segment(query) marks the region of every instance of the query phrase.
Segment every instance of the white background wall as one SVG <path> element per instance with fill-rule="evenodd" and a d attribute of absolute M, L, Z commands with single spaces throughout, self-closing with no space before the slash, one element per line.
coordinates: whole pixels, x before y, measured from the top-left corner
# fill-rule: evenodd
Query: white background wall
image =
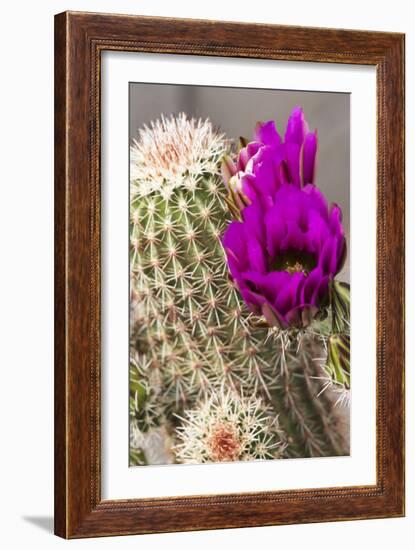
<path fill-rule="evenodd" d="M 415 530 L 415 346 L 412 335 L 415 329 L 414 307 L 415 251 L 411 238 L 415 233 L 415 193 L 413 185 L 415 173 L 415 109 L 409 98 L 415 98 L 415 19 L 410 8 L 413 2 L 404 0 L 367 2 L 352 0 L 345 2 L 297 0 L 293 2 L 255 2 L 243 0 L 211 0 L 204 2 L 157 0 L 142 1 L 112 0 L 44 0 L 40 2 L 10 0 L 2 4 L 0 20 L 0 183 L 1 187 L 0 212 L 0 539 L 2 548 L 9 550 L 27 547 L 44 549 L 62 547 L 66 543 L 52 535 L 53 442 L 53 232 L 53 14 L 66 9 L 260 22 L 407 32 L 407 298 L 407 517 L 402 519 L 276 527 L 152 536 L 86 540 L 69 543 L 79 548 L 140 547 L 145 549 L 184 548 L 290 548 L 349 549 L 353 547 L 362 548 L 369 544 L 379 550 L 394 548 L 413 548 Z"/>

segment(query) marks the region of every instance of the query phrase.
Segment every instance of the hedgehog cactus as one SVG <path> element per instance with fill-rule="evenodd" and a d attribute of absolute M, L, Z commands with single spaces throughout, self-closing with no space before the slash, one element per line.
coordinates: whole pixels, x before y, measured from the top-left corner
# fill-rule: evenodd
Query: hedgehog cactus
<path fill-rule="evenodd" d="M 173 439 L 180 416 L 200 405 L 224 388 L 239 395 L 253 396 L 266 402 L 268 414 L 275 419 L 278 415 L 281 430 L 286 434 L 288 445 L 284 456 L 319 456 L 341 454 L 345 451 L 336 433 L 336 421 L 332 401 L 326 392 L 319 396 L 322 383 L 318 378 L 318 366 L 309 361 L 311 330 L 296 333 L 296 344 L 302 352 L 294 356 L 291 338 L 283 331 L 268 327 L 249 312 L 230 278 L 221 238 L 231 219 L 221 173 L 222 158 L 232 153 L 229 142 L 208 121 L 189 119 L 183 113 L 177 117 L 164 118 L 142 129 L 131 148 L 130 223 L 131 330 L 130 411 L 132 440 L 130 458 L 131 464 L 151 463 L 137 435 L 158 433 L 161 425 Z M 282 357 L 292 359 L 283 364 Z"/>
<path fill-rule="evenodd" d="M 176 409 L 192 404 L 195 399 L 225 382 L 229 387 L 245 386 L 255 392 L 261 384 L 265 390 L 272 384 L 276 353 L 268 345 L 268 355 L 262 354 L 259 349 L 268 331 L 260 328 L 251 333 L 248 316 L 244 314 L 238 294 L 228 275 L 220 240 L 229 218 L 220 171 L 221 159 L 228 150 L 228 145 L 223 136 L 216 132 L 208 121 L 189 120 L 182 114 L 178 119 L 164 119 L 141 132 L 141 140 L 135 143 L 132 149 L 131 222 L 131 255 L 132 341 L 142 364 L 149 363 L 150 387 L 163 387 L 163 399 Z"/>
<path fill-rule="evenodd" d="M 195 409 L 185 411 L 185 418 L 180 418 L 181 424 L 177 429 L 179 443 L 175 449 L 178 459 L 184 463 L 201 463 L 210 462 L 243 461 L 261 459 L 280 458 L 286 446 L 284 439 L 284 434 L 279 431 L 278 420 L 275 416 L 272 421 L 272 415 L 268 409 L 261 400 L 254 397 L 246 398 L 229 393 L 219 392 L 204 401 Z"/>

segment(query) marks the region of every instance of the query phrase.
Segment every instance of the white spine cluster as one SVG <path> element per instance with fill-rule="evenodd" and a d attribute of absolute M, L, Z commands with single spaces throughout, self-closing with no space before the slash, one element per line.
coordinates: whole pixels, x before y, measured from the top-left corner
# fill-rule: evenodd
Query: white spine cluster
<path fill-rule="evenodd" d="M 181 425 L 176 429 L 179 442 L 175 449 L 178 460 L 184 463 L 194 463 L 244 461 L 274 458 L 280 458 L 285 447 L 278 425 L 277 417 L 271 418 L 269 409 L 264 405 L 262 401 L 254 397 L 248 399 L 230 392 L 224 393 L 223 391 L 205 400 L 199 407 L 192 410 L 186 410 L 181 418 Z"/>
<path fill-rule="evenodd" d="M 220 173 L 220 161 L 226 151 L 226 141 L 223 134 L 218 133 L 214 128 L 209 120 L 188 118 L 183 112 L 176 117 L 167 117 L 162 115 L 160 119 L 139 130 L 139 139 L 133 141 L 130 153 L 130 175 L 132 196 L 145 196 L 155 191 L 161 192 L 167 196 L 177 187 L 183 187 L 192 190 L 196 188 L 199 181 L 206 172 L 211 175 Z"/>

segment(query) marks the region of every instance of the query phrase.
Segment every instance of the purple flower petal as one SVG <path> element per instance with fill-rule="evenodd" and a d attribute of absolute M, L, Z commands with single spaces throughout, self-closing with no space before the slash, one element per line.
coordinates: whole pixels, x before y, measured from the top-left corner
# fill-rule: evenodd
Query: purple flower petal
<path fill-rule="evenodd" d="M 265 299 L 271 303 L 275 302 L 279 293 L 286 285 L 290 280 L 290 275 L 285 272 L 272 272 L 263 274 L 253 271 L 248 271 L 240 275 L 244 285 L 248 286 L 253 291 L 261 294 Z"/>
<path fill-rule="evenodd" d="M 289 181 L 298 187 L 300 187 L 301 183 L 300 178 L 300 158 L 301 146 L 294 142 L 288 142 L 284 144 L 285 146 L 285 154 L 286 164 L 288 171 Z"/>
<path fill-rule="evenodd" d="M 344 237 L 344 232 L 342 224 L 342 212 L 340 208 L 337 204 L 333 204 L 330 211 L 329 220 L 329 224 L 332 234 L 340 237 Z"/>
<path fill-rule="evenodd" d="M 304 193 L 306 193 L 309 197 L 308 201 L 309 201 L 310 206 L 313 210 L 318 211 L 324 220 L 328 222 L 329 215 L 327 201 L 324 196 L 320 189 L 313 185 L 306 185 L 303 189 Z"/>
<path fill-rule="evenodd" d="M 265 145 L 275 146 L 281 144 L 281 139 L 276 129 L 274 121 L 272 120 L 262 123 L 258 123 L 256 127 L 254 137 L 255 141 L 260 142 Z"/>
<path fill-rule="evenodd" d="M 262 144 L 262 143 L 254 141 L 255 142 L 250 142 L 247 146 L 247 150 L 249 159 L 253 157 L 258 151 L 261 148 Z"/>
<path fill-rule="evenodd" d="M 308 133 L 305 138 L 302 149 L 302 157 L 301 161 L 302 169 L 302 184 L 314 184 L 316 168 L 317 139 L 317 133 Z"/>
<path fill-rule="evenodd" d="M 239 151 L 238 159 L 237 160 L 236 171 L 240 172 L 245 170 L 250 157 L 248 153 L 248 149 L 249 148 L 245 147 Z"/>
<path fill-rule="evenodd" d="M 243 209 L 243 219 L 244 225 L 246 232 L 246 237 L 254 236 L 263 246 L 265 241 L 264 213 L 261 205 L 257 202 Z"/>
<path fill-rule="evenodd" d="M 254 238 L 249 238 L 247 242 L 247 249 L 250 267 L 251 270 L 256 271 L 260 273 L 266 273 L 266 261 L 264 252 L 262 247 L 258 241 Z"/>
<path fill-rule="evenodd" d="M 322 268 L 318 267 L 312 270 L 306 279 L 302 289 L 301 302 L 304 304 L 316 305 L 316 295 L 320 286 L 320 284 L 324 277 L 321 269 Z"/>
<path fill-rule="evenodd" d="M 281 250 L 281 244 L 284 240 L 286 238 L 287 232 L 286 222 L 280 214 L 279 216 L 279 207 L 274 206 L 267 213 L 264 221 L 267 229 L 266 234 L 266 248 L 268 253 L 271 257 L 275 257 Z"/>
<path fill-rule="evenodd" d="M 227 254 L 228 264 L 232 276 L 237 279 L 240 272 L 245 271 L 249 266 L 247 250 L 246 251 L 245 228 L 241 222 L 233 221 L 228 227 L 224 234 L 222 241 L 223 246 Z"/>
<path fill-rule="evenodd" d="M 337 270 L 338 259 L 337 254 L 337 240 L 332 237 L 325 241 L 319 259 L 319 265 L 323 272 L 328 275 L 334 276 Z"/>
<path fill-rule="evenodd" d="M 285 134 L 284 142 L 289 142 L 297 144 L 300 147 L 304 141 L 305 136 L 308 132 L 308 126 L 305 120 L 303 111 L 300 106 L 293 109 L 288 121 Z"/>
<path fill-rule="evenodd" d="M 247 286 L 242 286 L 240 289 L 241 294 L 246 304 L 250 310 L 254 313 L 258 315 L 262 315 L 262 307 L 264 303 L 267 303 L 265 299 L 262 295 L 251 290 Z"/>
<path fill-rule="evenodd" d="M 284 286 L 280 291 L 274 303 L 276 309 L 282 313 L 285 314 L 298 304 L 299 296 L 300 298 L 301 288 L 304 283 L 304 275 L 301 273 L 296 273 L 290 276 L 290 278 Z"/>

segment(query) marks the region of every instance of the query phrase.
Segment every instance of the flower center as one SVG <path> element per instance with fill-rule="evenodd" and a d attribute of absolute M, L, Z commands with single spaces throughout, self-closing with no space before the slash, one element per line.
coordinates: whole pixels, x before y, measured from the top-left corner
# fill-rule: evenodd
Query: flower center
<path fill-rule="evenodd" d="M 291 274 L 298 273 L 302 273 L 307 276 L 317 265 L 315 255 L 307 252 L 288 250 L 288 251 L 281 253 L 271 261 L 271 270 L 276 271 L 285 271 Z"/>

